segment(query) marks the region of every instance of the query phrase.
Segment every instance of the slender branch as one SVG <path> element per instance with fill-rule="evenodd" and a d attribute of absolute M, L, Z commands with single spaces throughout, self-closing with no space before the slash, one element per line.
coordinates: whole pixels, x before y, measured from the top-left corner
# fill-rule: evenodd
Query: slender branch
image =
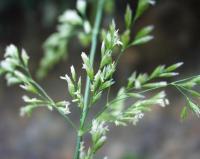
<path fill-rule="evenodd" d="M 73 123 L 71 119 L 58 109 L 58 107 L 54 106 L 55 110 L 62 116 L 63 116 L 64 119 L 77 131 L 78 131 L 78 129 L 74 123 Z"/>
<path fill-rule="evenodd" d="M 79 133 L 83 130 L 85 121 L 88 113 L 89 98 L 90 90 L 90 79 L 87 77 L 86 81 L 86 85 L 84 97 L 84 105 L 80 121 L 80 125 L 78 134 L 77 135 L 77 139 L 76 148 L 74 156 L 74 159 L 79 159 L 79 157 L 80 143 L 82 142 L 82 138 L 83 134 Z M 95 55 L 97 44 L 97 39 L 100 27 L 100 25 L 102 17 L 103 8 L 105 0 L 98 0 L 97 9 L 97 13 L 96 15 L 94 27 L 92 37 L 92 42 L 90 52 L 90 61 L 93 66 L 93 64 Z"/>
<path fill-rule="evenodd" d="M 42 92 L 40 93 L 41 97 L 42 97 L 47 100 L 47 102 L 51 105 L 52 105 L 53 108 L 57 111 L 58 111 L 58 112 L 62 117 L 63 115 L 63 117 L 76 131 L 78 130 L 76 126 L 69 117 L 64 114 L 64 113 L 59 110 L 56 104 L 46 92 L 44 91 L 42 87 L 39 86 L 41 85 L 39 85 L 33 80 L 31 81 L 38 90 L 38 91 Z"/>
<path fill-rule="evenodd" d="M 188 99 L 187 95 L 183 92 L 179 86 L 175 84 L 170 84 L 173 86 L 183 95 L 186 99 Z"/>
<path fill-rule="evenodd" d="M 194 75 L 194 76 L 183 79 L 173 82 L 171 83 L 174 84 L 175 84 L 183 82 L 190 80 L 194 78 L 200 77 L 200 75 Z"/>

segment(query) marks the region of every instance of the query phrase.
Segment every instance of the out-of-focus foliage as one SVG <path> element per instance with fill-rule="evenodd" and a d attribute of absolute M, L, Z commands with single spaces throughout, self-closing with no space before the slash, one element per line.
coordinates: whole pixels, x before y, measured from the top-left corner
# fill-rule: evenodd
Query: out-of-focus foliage
<path fill-rule="evenodd" d="M 78 10 L 67 10 L 60 16 L 59 17 L 59 23 L 57 27 L 57 32 L 53 33 L 45 42 L 43 46 L 44 50 L 44 56 L 41 61 L 39 69 L 37 73 L 37 77 L 39 78 L 43 78 L 48 72 L 54 66 L 61 60 L 66 58 L 68 54 L 68 48 L 69 42 L 71 38 L 78 35 L 79 38 L 82 45 L 86 46 L 89 44 L 91 37 L 91 27 L 90 22 L 85 18 L 87 3 L 86 5 L 86 1 L 80 0 L 78 0 L 77 2 L 76 9 Z"/>

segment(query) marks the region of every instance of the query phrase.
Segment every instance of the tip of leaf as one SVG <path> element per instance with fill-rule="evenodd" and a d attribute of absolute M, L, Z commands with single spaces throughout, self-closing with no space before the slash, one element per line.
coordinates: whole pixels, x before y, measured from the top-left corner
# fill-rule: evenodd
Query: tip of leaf
<path fill-rule="evenodd" d="M 82 52 L 81 55 L 82 59 L 84 57 L 87 57 L 86 53 L 84 52 Z"/>
<path fill-rule="evenodd" d="M 177 63 L 178 67 L 181 67 L 184 63 L 185 62 L 181 62 Z"/>
<path fill-rule="evenodd" d="M 154 25 L 150 25 L 148 26 L 150 31 L 154 30 L 155 26 Z"/>
<path fill-rule="evenodd" d="M 149 4 L 154 5 L 156 4 L 156 1 L 154 0 L 149 0 Z"/>

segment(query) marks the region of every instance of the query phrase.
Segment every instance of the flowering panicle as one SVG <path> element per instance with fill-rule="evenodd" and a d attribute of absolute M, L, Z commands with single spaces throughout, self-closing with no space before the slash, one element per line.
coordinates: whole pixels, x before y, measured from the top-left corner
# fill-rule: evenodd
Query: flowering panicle
<path fill-rule="evenodd" d="M 11 45 L 6 48 L 6 51 L 4 55 L 5 59 L 0 63 L 0 69 L 1 74 L 5 74 L 6 79 L 8 85 L 20 84 L 20 87 L 27 92 L 32 94 L 36 96 L 37 97 L 32 98 L 25 95 L 22 98 L 26 104 L 26 106 L 22 107 L 20 110 L 20 115 L 22 116 L 27 115 L 25 114 L 30 115 L 33 110 L 34 109 L 38 107 L 47 107 L 50 111 L 51 109 L 52 112 L 53 108 L 58 109 L 56 104 L 47 94 L 32 78 L 29 71 L 28 67 L 29 57 L 24 49 L 22 49 L 21 53 L 21 55 L 15 45 Z M 61 102 L 58 107 L 65 107 L 63 111 L 64 115 L 69 113 L 68 107 L 69 103 L 65 101 L 65 104 Z"/>
<path fill-rule="evenodd" d="M 126 29 L 125 30 L 120 37 L 123 44 L 123 50 L 124 50 L 132 46 L 141 45 L 146 43 L 150 41 L 154 38 L 154 36 L 150 34 L 153 30 L 154 28 L 152 25 L 146 26 L 143 28 L 138 32 L 133 40 L 131 40 L 131 33 L 132 27 L 131 27 L 135 22 L 143 13 L 149 6 L 150 4 L 152 5 L 156 2 L 152 0 L 141 0 L 138 2 L 138 6 L 137 8 L 135 17 L 132 16 L 133 14 L 131 9 L 129 5 L 127 5 L 126 10 L 124 17 Z"/>
<path fill-rule="evenodd" d="M 116 29 L 116 25 L 113 19 L 112 23 L 109 28 L 109 31 L 106 32 L 104 29 L 102 33 L 103 40 L 101 50 L 101 54 L 104 55 L 109 52 L 111 52 L 109 51 L 113 52 L 113 49 L 114 47 L 123 45 L 123 44 L 120 40 L 119 33 L 118 35 L 118 30 Z"/>
<path fill-rule="evenodd" d="M 137 75 L 137 73 L 135 72 L 129 77 L 128 82 L 127 89 L 137 89 L 148 88 L 152 88 L 156 87 L 159 88 L 167 86 L 167 82 L 166 81 L 152 82 L 151 81 L 157 78 L 167 78 L 177 76 L 178 74 L 177 72 L 173 72 L 177 69 L 184 63 L 180 62 L 172 65 L 168 67 L 167 67 L 163 65 L 158 66 L 150 75 L 146 74 L 147 73 Z"/>
<path fill-rule="evenodd" d="M 112 77 L 114 73 L 116 70 L 116 64 L 113 60 L 112 57 L 114 48 L 117 46 L 121 46 L 122 45 L 122 41 L 121 43 L 118 33 L 118 30 L 116 30 L 115 22 L 113 21 L 109 28 L 109 31 L 105 32 L 104 30 L 103 35 L 103 41 L 101 47 L 101 59 L 99 69 L 95 75 L 93 80 L 91 80 L 91 85 L 92 101 L 93 105 L 101 96 L 103 91 L 108 88 L 114 84 L 114 81 Z"/>
<path fill-rule="evenodd" d="M 100 65 L 99 69 L 95 75 L 94 73 L 93 66 L 92 66 L 90 61 L 87 55 L 86 55 L 83 51 L 81 55 L 83 62 L 83 69 L 86 70 L 87 75 L 90 79 L 91 83 L 91 95 L 92 93 L 91 103 L 93 104 L 101 97 L 102 93 L 102 91 L 111 86 L 114 82 L 112 78 L 113 73 L 115 72 L 116 66 L 115 62 L 112 61 L 112 53 L 115 46 L 120 45 L 121 45 L 121 43 L 119 39 L 118 33 L 115 29 L 115 25 L 114 22 L 113 22 L 102 44 L 101 51 L 102 56 Z M 81 88 L 76 86 L 78 85 L 74 83 L 75 79 L 72 80 L 68 75 L 65 75 L 65 77 L 60 77 L 68 82 L 68 89 L 70 94 L 73 98 L 73 101 L 76 102 L 81 103 L 82 106 L 82 98 L 80 89 Z M 75 73 L 73 66 L 71 69 L 72 76 L 72 78 L 74 73 L 75 75 Z"/>
<path fill-rule="evenodd" d="M 178 63 L 167 67 L 163 66 L 159 66 L 149 75 L 145 73 L 146 74 L 141 74 L 137 75 L 136 71 L 129 77 L 127 87 L 121 89 L 115 99 L 108 103 L 106 107 L 108 107 L 107 111 L 102 114 L 100 118 L 105 118 L 111 121 L 111 122 L 115 122 L 116 125 L 126 125 L 128 121 L 129 122 L 136 124 L 138 120 L 142 118 L 143 116 L 143 112 L 148 111 L 150 107 L 145 107 L 143 106 L 159 105 L 162 107 L 164 107 L 169 104 L 169 100 L 166 97 L 166 93 L 162 92 L 151 98 L 144 99 L 146 97 L 142 94 L 145 93 L 145 88 L 146 89 L 152 90 L 154 89 L 163 88 L 169 85 L 166 81 L 151 82 L 156 78 L 160 78 L 169 77 L 169 75 L 172 77 L 178 73 L 173 72 L 182 65 L 182 63 Z M 126 109 L 124 103 L 128 98 L 134 98 L 138 100 L 131 106 Z M 143 89 L 144 91 L 138 92 L 139 89 Z"/>
<path fill-rule="evenodd" d="M 164 107 L 169 104 L 169 100 L 166 97 L 166 95 L 164 91 L 161 92 L 150 98 L 146 98 L 143 96 L 139 94 L 130 94 L 125 92 L 125 89 L 123 89 L 118 95 L 114 101 L 113 104 L 109 105 L 108 106 L 108 111 L 103 114 L 102 115 L 103 118 L 107 118 L 110 122 L 114 122 L 117 125 L 121 125 L 125 126 L 129 123 L 133 123 L 135 126 L 139 120 L 143 118 L 144 114 L 144 112 L 149 111 L 150 111 L 150 107 L 154 105 L 159 105 L 162 107 Z M 134 97 L 140 99 L 130 106 L 126 108 L 123 103 L 127 98 L 131 98 L 129 97 Z M 115 102 L 116 100 L 116 104 Z"/>
<path fill-rule="evenodd" d="M 109 99 L 110 88 L 115 82 L 113 76 L 116 71 L 117 66 L 120 56 L 128 47 L 144 44 L 153 39 L 152 32 L 154 28 L 152 25 L 146 26 L 137 32 L 132 40 L 131 37 L 132 25 L 140 18 L 145 10 L 151 5 L 155 4 L 155 0 L 139 0 L 137 8 L 134 15 L 129 5 L 127 5 L 124 17 L 125 29 L 121 36 L 113 20 L 107 31 L 102 30 L 102 42 L 100 51 L 101 57 L 97 71 L 93 65 L 93 59 L 97 44 L 97 34 L 99 33 L 103 7 L 105 0 L 98 0 L 97 14 L 93 29 L 90 23 L 86 18 L 86 11 L 87 5 L 86 0 L 77 0 L 76 6 L 76 10 L 66 10 L 59 18 L 59 24 L 57 27 L 57 32 L 52 34 L 46 41 L 44 45 L 45 55 L 41 62 L 38 76 L 43 77 L 53 65 L 59 62 L 62 58 L 66 57 L 66 52 L 70 38 L 76 34 L 81 42 L 85 47 L 92 40 L 91 54 L 90 58 L 83 52 L 81 56 L 83 63 L 83 68 L 86 72 L 87 80 L 85 91 L 85 95 L 82 94 L 82 82 L 81 77 L 78 77 L 74 66 L 69 67 L 71 74 L 59 77 L 67 82 L 68 90 L 73 102 L 81 108 L 80 123 L 79 128 L 71 120 L 68 115 L 71 113 L 70 108 L 70 102 L 64 100 L 55 102 L 32 77 L 28 67 L 29 61 L 29 57 L 24 49 L 20 51 L 13 45 L 7 46 L 4 60 L 0 62 L 0 75 L 5 75 L 8 85 L 20 84 L 18 85 L 30 95 L 24 95 L 22 98 L 26 105 L 20 109 L 20 116 L 30 115 L 35 108 L 44 107 L 51 111 L 54 110 L 58 111 L 77 132 L 77 144 L 74 159 L 93 159 L 96 153 L 105 143 L 107 139 L 106 133 L 109 131 L 108 127 L 108 123 L 124 126 L 131 124 L 136 125 L 143 118 L 145 113 L 152 110 L 152 106 L 166 107 L 170 103 L 164 90 L 167 86 L 171 86 L 175 88 L 185 97 L 186 103 L 181 112 L 181 118 L 185 119 L 190 111 L 200 118 L 200 108 L 195 99 L 200 97 L 200 94 L 196 88 L 200 85 L 200 75 L 173 82 L 172 83 L 166 82 L 166 78 L 177 76 L 179 73 L 175 71 L 183 64 L 182 62 L 174 64 L 170 66 L 161 65 L 155 68 L 150 74 L 133 72 L 128 79 L 127 85 L 120 88 L 115 98 Z M 101 108 L 90 122 L 88 116 L 91 108 L 108 88 L 108 91 L 106 104 Z M 84 136 L 87 132 L 91 135 L 91 145 L 86 149 L 84 145 Z M 160 91 L 154 95 L 147 96 L 147 93 L 157 89 Z M 119 52 L 116 62 L 113 57 L 115 49 Z"/>
<path fill-rule="evenodd" d="M 72 75 L 71 79 L 67 74 L 63 77 L 62 75 L 60 78 L 67 81 L 69 94 L 70 94 L 73 99 L 72 102 L 77 103 L 80 108 L 84 107 L 83 106 L 83 96 L 81 90 L 81 78 L 80 76 L 78 80 L 77 77 L 74 67 L 75 66 L 71 66 L 71 77 Z"/>
<path fill-rule="evenodd" d="M 106 132 L 109 131 L 108 126 L 104 124 L 106 123 L 102 121 L 99 121 L 95 119 L 95 120 L 92 121 L 92 126 L 90 132 L 92 138 L 92 142 L 91 147 L 89 147 L 87 152 L 85 152 L 85 149 L 84 144 L 82 141 L 80 148 L 80 159 L 92 159 L 94 155 L 104 144 L 107 138 L 106 136 Z"/>
<path fill-rule="evenodd" d="M 107 138 L 106 136 L 106 132 L 109 130 L 107 125 L 106 125 L 104 121 L 99 121 L 95 119 L 95 120 L 92 121 L 92 126 L 90 132 L 90 133 L 92 137 L 92 150 L 94 153 L 100 149 L 104 144 Z"/>

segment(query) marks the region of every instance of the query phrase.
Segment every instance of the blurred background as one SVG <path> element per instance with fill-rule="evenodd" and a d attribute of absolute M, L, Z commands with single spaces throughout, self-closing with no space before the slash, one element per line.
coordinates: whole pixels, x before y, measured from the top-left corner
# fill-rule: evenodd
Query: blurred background
<path fill-rule="evenodd" d="M 199 61 L 200 55 L 200 0 L 157 0 L 157 5 L 149 9 L 133 28 L 133 32 L 146 25 L 151 24 L 155 25 L 154 40 L 147 44 L 132 48 L 127 50 L 120 61 L 115 79 L 117 83 L 111 91 L 113 97 L 120 86 L 125 84 L 127 77 L 135 70 L 142 72 L 151 72 L 158 64 L 170 64 L 182 61 L 186 64 L 180 70 L 182 78 L 197 74 L 200 74 L 200 65 Z M 98 153 L 97 157 L 106 155 L 111 159 L 200 159 L 200 127 L 199 120 L 195 117 L 191 117 L 182 123 L 179 117 L 180 111 L 184 103 L 184 99 L 173 89 L 167 90 L 171 104 L 164 110 L 156 107 L 152 112 L 145 115 L 145 117 L 136 127 L 130 126 L 127 128 L 119 127 L 110 129 L 108 141 L 104 148 Z M 50 112 L 44 109 L 37 109 L 31 117 L 20 118 L 19 113 L 19 109 L 23 104 L 21 97 L 24 92 L 19 89 L 18 86 L 8 88 L 5 81 L 1 77 L 0 82 L 0 159 L 71 159 L 75 145 L 75 133 L 67 123 L 55 112 Z M 48 36 L 56 30 L 57 18 L 63 11 L 69 8 L 75 8 L 75 0 L 0 0 L 0 59 L 2 59 L 5 47 L 11 43 L 15 44 L 20 48 L 25 48 L 31 58 L 30 63 L 30 67 L 33 74 L 38 70 L 39 61 L 43 55 L 42 44 Z M 69 98 L 66 88 L 66 83 L 60 80 L 59 76 L 69 72 L 69 66 L 74 64 L 81 74 L 81 62 L 80 55 L 81 51 L 88 51 L 88 48 L 84 49 L 77 43 L 77 39 L 73 38 L 69 46 L 69 52 L 68 59 L 59 63 L 44 79 L 39 82 L 50 95 L 53 99 L 62 100 Z M 113 15 L 119 29 L 123 30 L 123 15 L 128 2 L 134 10 L 136 1 L 120 0 L 116 0 L 110 16 L 104 16 L 104 25 L 107 26 L 110 22 Z M 77 124 L 79 114 L 76 110 L 71 117 Z M 90 5 L 88 11 L 89 16 L 95 16 Z M 102 106 L 100 102 L 97 106 Z M 98 60 L 99 56 L 95 59 Z"/>

